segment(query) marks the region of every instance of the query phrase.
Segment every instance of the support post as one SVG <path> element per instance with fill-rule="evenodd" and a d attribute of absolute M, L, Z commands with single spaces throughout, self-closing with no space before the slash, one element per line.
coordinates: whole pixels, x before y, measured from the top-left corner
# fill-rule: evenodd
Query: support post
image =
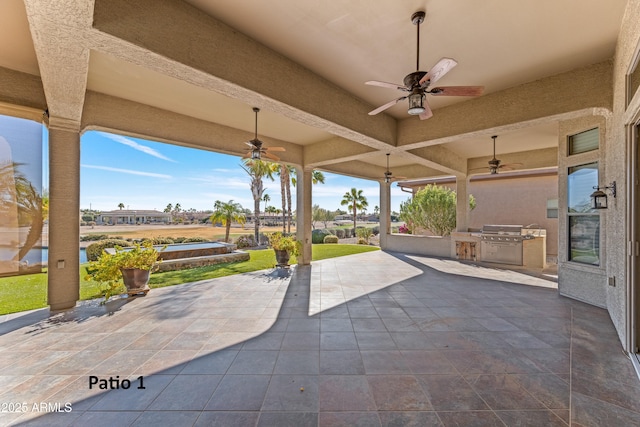
<path fill-rule="evenodd" d="M 312 170 L 308 169 L 304 169 L 296 166 L 296 172 L 297 176 L 296 185 L 296 202 L 297 206 L 296 223 L 296 230 L 297 238 L 302 244 L 301 254 L 298 258 L 298 264 L 303 265 L 309 265 L 312 258 L 312 238 L 311 234 L 312 228 Z"/>
<path fill-rule="evenodd" d="M 49 218 L 48 237 L 49 241 L 48 262 L 48 304 L 53 311 L 73 308 L 79 299 L 79 255 L 80 187 L 80 132 L 75 123 L 62 119 L 57 120 L 52 117 L 49 122 Z"/>
<path fill-rule="evenodd" d="M 379 221 L 380 223 L 379 240 L 381 249 L 385 249 L 387 243 L 387 239 L 390 233 L 391 212 L 390 203 L 390 188 L 391 184 L 381 180 L 380 185 L 380 217 Z"/>
<path fill-rule="evenodd" d="M 469 225 L 469 199 L 468 188 L 469 178 L 466 176 L 456 176 L 456 231 L 461 232 L 467 232 Z"/>

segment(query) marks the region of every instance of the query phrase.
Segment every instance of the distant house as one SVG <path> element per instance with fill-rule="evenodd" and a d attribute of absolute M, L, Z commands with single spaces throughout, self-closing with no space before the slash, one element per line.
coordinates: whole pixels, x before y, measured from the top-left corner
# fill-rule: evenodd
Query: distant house
<path fill-rule="evenodd" d="M 97 216 L 96 221 L 98 225 L 134 224 L 148 224 L 169 223 L 172 221 L 172 217 L 170 213 L 166 213 L 155 210 L 128 210 L 120 209 L 118 210 L 103 212 Z"/>

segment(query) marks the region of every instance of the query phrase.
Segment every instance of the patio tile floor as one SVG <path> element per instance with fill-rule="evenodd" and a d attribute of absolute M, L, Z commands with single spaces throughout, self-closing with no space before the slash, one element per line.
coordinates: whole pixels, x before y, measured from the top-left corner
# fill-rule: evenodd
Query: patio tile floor
<path fill-rule="evenodd" d="M 511 271 L 437 259 L 378 251 L 316 262 L 287 270 L 271 270 L 153 290 L 147 297 L 115 300 L 102 307 L 94 301 L 81 303 L 73 310 L 52 315 L 46 310 L 0 316 L 0 403 L 8 405 L 0 415 L 0 425 L 99 426 L 456 426 L 640 426 L 640 382 L 622 349 L 607 311 L 559 296 L 554 282 L 519 271 Z M 91 374 L 102 379 L 130 380 L 130 389 L 107 390 L 88 387 Z"/>

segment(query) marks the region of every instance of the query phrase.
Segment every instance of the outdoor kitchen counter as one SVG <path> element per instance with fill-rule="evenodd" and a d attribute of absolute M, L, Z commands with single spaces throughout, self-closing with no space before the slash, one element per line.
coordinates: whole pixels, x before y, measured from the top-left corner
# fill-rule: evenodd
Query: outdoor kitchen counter
<path fill-rule="evenodd" d="M 531 229 L 523 228 L 521 232 L 524 237 L 522 241 L 522 265 L 527 268 L 537 269 L 538 268 L 542 269 L 547 267 L 546 258 L 546 230 L 542 229 Z M 481 233 L 477 232 L 463 232 L 455 231 L 451 233 L 451 258 L 456 259 L 480 262 L 484 261 L 480 243 L 481 239 Z"/>
<path fill-rule="evenodd" d="M 539 229 L 531 230 L 523 229 L 523 235 L 528 236 L 523 242 L 523 266 L 529 268 L 540 268 L 542 269 L 547 267 L 546 258 L 546 230 Z"/>

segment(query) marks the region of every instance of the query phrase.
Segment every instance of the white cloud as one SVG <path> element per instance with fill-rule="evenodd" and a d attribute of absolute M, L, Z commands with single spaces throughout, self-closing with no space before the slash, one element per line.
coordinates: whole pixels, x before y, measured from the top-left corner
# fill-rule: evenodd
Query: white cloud
<path fill-rule="evenodd" d="M 152 148 L 138 143 L 128 138 L 121 135 L 105 133 L 106 132 L 96 132 L 106 138 L 110 139 L 115 142 L 128 146 L 136 150 L 160 159 L 176 163 L 177 161 L 167 157 L 156 150 Z"/>
<path fill-rule="evenodd" d="M 170 175 L 134 170 L 115 168 L 111 167 L 94 165 L 82 164 L 81 167 L 91 169 L 95 169 L 108 171 L 112 172 L 129 174 L 134 175 L 151 177 L 158 178 L 168 179 L 172 179 L 172 176 Z"/>

